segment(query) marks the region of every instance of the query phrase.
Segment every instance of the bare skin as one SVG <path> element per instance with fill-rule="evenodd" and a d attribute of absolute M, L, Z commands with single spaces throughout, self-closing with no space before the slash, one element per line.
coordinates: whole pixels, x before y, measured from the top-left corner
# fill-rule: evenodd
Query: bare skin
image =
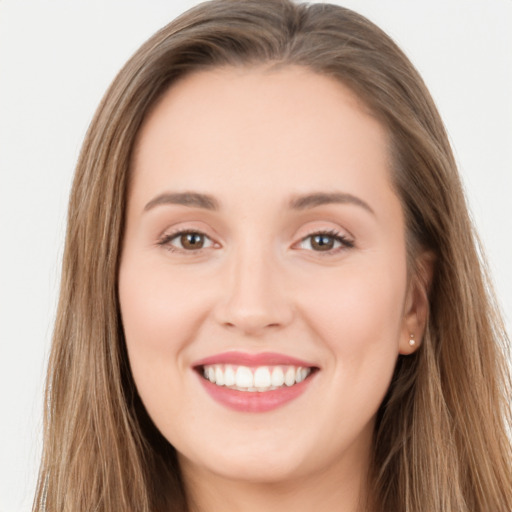
<path fill-rule="evenodd" d="M 358 512 L 368 496 L 367 480 L 376 412 L 387 390 L 398 355 L 416 351 L 424 328 L 426 304 L 407 272 L 404 218 L 400 203 L 392 187 L 386 132 L 350 91 L 336 81 L 296 66 L 273 71 L 263 68 L 221 69 L 189 75 L 171 88 L 148 117 L 141 131 L 134 157 L 119 281 L 120 302 L 131 368 L 140 395 L 157 428 L 177 448 L 187 490 L 197 512 L 310 510 Z M 265 413 L 232 410 L 208 395 L 194 362 L 233 351 L 251 354 L 271 352 L 299 358 L 315 368 L 302 395 Z M 413 348 L 408 342 L 412 332 L 418 342 Z"/>

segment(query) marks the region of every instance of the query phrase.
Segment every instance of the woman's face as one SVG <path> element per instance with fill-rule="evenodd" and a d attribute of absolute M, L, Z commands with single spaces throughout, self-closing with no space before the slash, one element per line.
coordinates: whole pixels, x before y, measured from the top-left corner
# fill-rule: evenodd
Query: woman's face
<path fill-rule="evenodd" d="M 336 81 L 296 66 L 274 71 L 261 68 L 205 70 L 182 79 L 169 90 L 144 122 L 134 154 L 119 284 L 122 318 L 131 368 L 139 394 L 157 428 L 176 447 L 184 472 L 265 483 L 330 473 L 358 474 L 367 464 L 376 412 L 389 386 L 398 354 L 411 352 L 408 335 L 418 328 L 415 300 L 407 276 L 403 211 L 391 184 L 388 142 L 384 129 L 349 90 Z"/>

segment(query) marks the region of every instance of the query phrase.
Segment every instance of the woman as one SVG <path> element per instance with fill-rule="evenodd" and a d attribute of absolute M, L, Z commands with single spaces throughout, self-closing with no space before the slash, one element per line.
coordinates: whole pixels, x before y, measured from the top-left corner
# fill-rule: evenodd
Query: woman
<path fill-rule="evenodd" d="M 391 40 L 369 21 L 341 7 L 295 5 L 286 1 L 219 1 L 193 8 L 147 41 L 119 74 L 101 104 L 84 143 L 71 197 L 60 303 L 49 370 L 45 447 L 35 510 L 294 510 L 457 511 L 511 510 L 512 506 L 507 370 L 504 355 L 507 339 L 483 275 L 458 175 L 442 123 L 418 73 Z"/>

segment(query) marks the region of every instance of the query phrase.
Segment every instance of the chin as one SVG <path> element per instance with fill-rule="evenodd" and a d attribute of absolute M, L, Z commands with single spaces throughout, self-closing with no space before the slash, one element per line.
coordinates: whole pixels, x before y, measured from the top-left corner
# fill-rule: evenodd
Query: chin
<path fill-rule="evenodd" d="M 191 471 L 198 467 L 202 467 L 204 471 L 216 475 L 221 478 L 236 481 L 242 481 L 260 484 L 275 484 L 288 481 L 303 476 L 311 468 L 306 462 L 299 447 L 300 453 L 287 453 L 280 449 L 273 449 L 267 445 L 264 449 L 255 445 L 254 447 L 246 446 L 247 449 L 234 451 L 225 449 L 222 453 L 203 453 L 201 458 L 188 459 L 179 454 L 180 466 L 185 469 L 190 466 Z"/>

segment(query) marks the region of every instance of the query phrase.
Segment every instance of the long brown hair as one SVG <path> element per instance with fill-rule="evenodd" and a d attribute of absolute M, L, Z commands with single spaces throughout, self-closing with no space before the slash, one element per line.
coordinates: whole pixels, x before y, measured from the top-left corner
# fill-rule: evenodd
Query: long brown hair
<path fill-rule="evenodd" d="M 176 79 L 189 73 L 218 66 L 283 65 L 298 65 L 335 78 L 352 89 L 388 130 L 393 167 L 393 181 L 405 212 L 410 262 L 420 247 L 429 250 L 436 259 L 431 289 L 429 322 L 421 348 L 412 356 L 399 358 L 391 386 L 378 414 L 374 439 L 371 497 L 379 512 L 506 512 L 512 511 L 512 488 L 509 397 L 510 387 L 506 357 L 509 343 L 490 286 L 444 127 L 426 87 L 413 66 L 387 35 L 365 18 L 343 7 L 324 4 L 295 4 L 288 0 L 213 0 L 188 11 L 149 39 L 122 69 L 107 92 L 92 121 L 79 158 L 70 201 L 60 298 L 47 379 L 44 450 L 34 511 L 141 511 L 188 510 L 174 448 L 161 436 L 145 412 L 131 377 L 119 314 L 117 278 L 132 147 L 147 112 Z"/>

